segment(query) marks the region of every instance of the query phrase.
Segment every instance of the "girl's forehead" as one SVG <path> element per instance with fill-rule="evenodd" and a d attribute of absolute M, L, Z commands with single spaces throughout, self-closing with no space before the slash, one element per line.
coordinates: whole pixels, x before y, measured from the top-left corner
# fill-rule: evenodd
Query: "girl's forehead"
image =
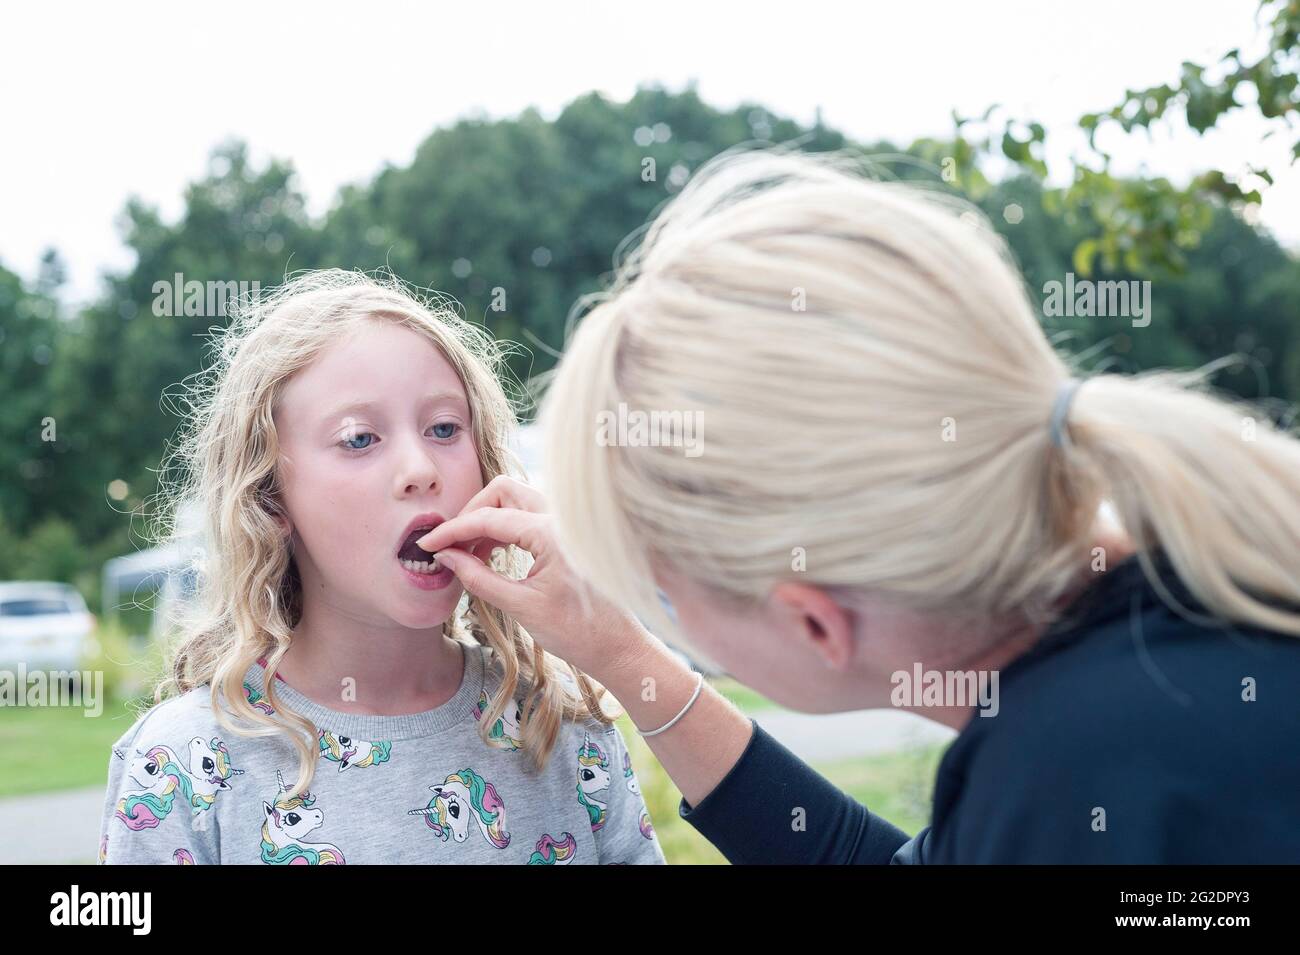
<path fill-rule="evenodd" d="M 385 403 L 414 403 L 432 396 L 458 399 L 468 409 L 468 397 L 458 374 L 436 343 L 415 331 L 390 322 L 366 322 L 338 341 L 329 345 L 287 380 L 276 411 L 296 417 L 304 413 L 319 416 L 341 401 Z"/>
<path fill-rule="evenodd" d="M 432 368 L 455 375 L 450 363 L 437 343 L 417 331 L 394 322 L 376 319 L 370 319 L 357 324 L 338 340 L 325 348 L 310 365 L 348 365 L 360 359 L 370 359 L 376 362 L 388 362 L 378 366 L 380 371 L 399 372 L 417 367 L 425 373 Z"/>

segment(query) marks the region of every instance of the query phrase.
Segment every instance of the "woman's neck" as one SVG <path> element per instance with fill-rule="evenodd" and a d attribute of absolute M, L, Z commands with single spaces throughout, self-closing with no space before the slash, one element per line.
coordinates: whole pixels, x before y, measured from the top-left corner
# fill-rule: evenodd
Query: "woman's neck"
<path fill-rule="evenodd" d="M 463 674 L 462 649 L 439 628 L 417 630 L 355 619 L 333 607 L 313 606 L 308 602 L 294 631 L 292 642 L 276 672 L 289 686 L 320 705 L 339 711 L 369 715 L 404 715 L 437 708 L 457 693 Z"/>
<path fill-rule="evenodd" d="M 1081 569 L 1075 584 L 1057 602 L 1057 607 L 1064 607 L 1083 593 L 1104 573 L 1117 566 L 1136 551 L 1133 543 L 1121 529 L 1109 524 L 1099 524 L 1094 531 L 1088 553 L 1090 558 L 1101 548 L 1104 559 L 1098 562 L 1091 558 L 1086 567 Z M 1048 627 L 1044 625 L 1020 621 L 1006 629 L 1003 637 L 995 642 L 988 650 L 963 663 L 959 669 L 990 673 L 998 672 L 1029 651 L 1036 645 Z M 929 707 L 920 714 L 960 732 L 972 719 L 975 710 L 968 706 Z"/>

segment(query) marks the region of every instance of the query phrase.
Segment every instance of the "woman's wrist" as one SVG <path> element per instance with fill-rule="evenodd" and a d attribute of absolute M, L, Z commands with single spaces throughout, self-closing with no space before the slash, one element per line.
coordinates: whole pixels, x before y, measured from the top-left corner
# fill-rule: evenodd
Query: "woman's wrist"
<path fill-rule="evenodd" d="M 639 730 L 652 730 L 663 725 L 677 715 L 696 689 L 698 676 L 665 644 L 633 619 L 630 626 L 615 642 L 616 650 L 609 655 L 605 679 L 600 681 L 618 701 Z"/>
<path fill-rule="evenodd" d="M 750 742 L 753 725 L 749 718 L 707 684 L 700 686 L 699 676 L 669 647 L 638 624 L 619 638 L 617 655 L 611 653 L 603 684 L 617 700 L 637 729 L 643 733 L 655 730 L 680 717 L 666 732 L 645 737 L 645 741 L 690 806 L 698 806 L 736 764 Z"/>
<path fill-rule="evenodd" d="M 628 616 L 622 626 L 601 640 L 606 648 L 600 672 L 592 672 L 592 676 L 596 679 L 622 702 L 624 697 L 630 697 L 640 693 L 640 685 L 646 666 L 646 659 L 656 643 L 662 645 L 636 618 Z"/>

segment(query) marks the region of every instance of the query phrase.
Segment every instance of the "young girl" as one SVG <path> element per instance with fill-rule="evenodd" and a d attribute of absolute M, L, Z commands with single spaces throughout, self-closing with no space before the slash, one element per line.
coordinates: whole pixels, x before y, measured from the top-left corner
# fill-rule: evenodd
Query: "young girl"
<path fill-rule="evenodd" d="M 204 516 L 206 550 L 196 553 L 199 596 L 151 708 L 112 746 L 100 845 L 100 862 L 204 864 L 511 863 L 663 863 L 622 737 L 600 705 L 604 690 L 545 654 L 510 616 L 463 593 L 455 577 L 414 542 L 457 513 L 494 477 L 512 470 L 507 442 L 515 418 L 498 378 L 500 347 L 446 308 L 421 304 L 398 283 L 338 271 L 308 273 L 240 311 L 221 338 L 214 367 L 199 379 L 180 456 L 188 477 L 167 489 L 174 503 L 195 502 Z M 489 558 L 505 573 L 520 574 L 518 551 L 510 547 Z M 479 552 L 487 558 L 496 542 L 483 541 Z"/>

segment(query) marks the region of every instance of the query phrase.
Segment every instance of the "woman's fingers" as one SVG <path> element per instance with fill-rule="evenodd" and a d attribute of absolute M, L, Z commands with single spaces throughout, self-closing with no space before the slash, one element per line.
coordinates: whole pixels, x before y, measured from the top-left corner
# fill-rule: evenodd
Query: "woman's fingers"
<path fill-rule="evenodd" d="M 509 546 L 506 542 L 490 539 L 483 539 L 474 542 L 466 548 L 471 555 L 485 563 L 489 562 L 494 551 L 499 548 L 505 548 Z"/>
<path fill-rule="evenodd" d="M 485 507 L 510 508 L 537 513 L 546 512 L 546 504 L 544 496 L 534 488 L 514 478 L 504 475 L 500 475 L 493 479 L 464 506 L 460 513 L 464 514 Z"/>
<path fill-rule="evenodd" d="M 541 514 L 546 510 L 544 497 L 535 489 L 515 479 L 502 475 L 494 479 L 466 503 L 457 517 L 461 517 L 479 510 L 489 509 L 508 510 Z M 467 549 L 475 556 L 481 559 L 497 547 L 503 547 L 516 542 L 499 539 L 487 539 L 473 540 L 465 535 L 462 525 L 456 523 L 458 518 L 453 518 L 417 542 L 422 548 L 429 551 L 435 551 L 454 544 L 471 544 Z"/>
<path fill-rule="evenodd" d="M 524 584 L 501 575 L 467 553 L 458 549 L 447 549 L 439 553 L 440 561 L 452 571 L 466 591 L 503 611 L 512 615 L 518 615 L 529 590 Z"/>
<path fill-rule="evenodd" d="M 458 544 L 472 544 L 487 539 L 497 542 L 497 546 L 516 545 L 539 557 L 546 539 L 541 527 L 544 515 L 508 507 L 483 507 L 463 514 L 445 522 L 417 541 L 420 547 L 431 552 L 438 552 Z"/>

